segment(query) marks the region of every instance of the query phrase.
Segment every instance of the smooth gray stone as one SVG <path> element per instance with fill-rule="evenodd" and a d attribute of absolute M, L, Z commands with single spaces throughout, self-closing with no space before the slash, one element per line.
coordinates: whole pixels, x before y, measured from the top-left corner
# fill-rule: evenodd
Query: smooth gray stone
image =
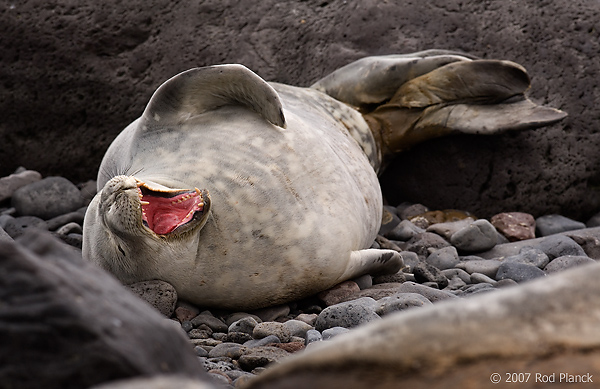
<path fill-rule="evenodd" d="M 455 269 L 450 269 L 442 270 L 442 274 L 448 278 L 449 279 L 458 276 L 461 280 L 467 284 L 471 282 L 470 274 L 466 272 L 466 271 L 462 269 L 454 268 Z"/>
<path fill-rule="evenodd" d="M 561 215 L 555 214 L 538 217 L 536 220 L 536 229 L 540 236 L 546 236 L 562 232 L 574 230 L 583 229 L 587 226 L 583 223 L 566 217 Z"/>
<path fill-rule="evenodd" d="M 488 250 L 494 247 L 497 243 L 497 237 L 498 233 L 494 226 L 488 221 L 484 219 L 479 219 L 465 227 L 452 234 L 450 241 L 458 250 L 469 252 L 479 252 Z"/>
<path fill-rule="evenodd" d="M 496 275 L 496 280 L 511 279 L 519 283 L 530 281 L 536 278 L 544 277 L 547 275 L 544 271 L 533 265 L 514 262 L 507 262 L 509 263 L 504 263 L 500 266 Z"/>
<path fill-rule="evenodd" d="M 314 329 L 310 329 L 312 330 L 308 330 L 306 334 L 306 338 L 305 345 L 323 340 L 322 333 Z"/>
<path fill-rule="evenodd" d="M 586 256 L 577 256 L 568 255 L 556 258 L 549 263 L 544 269 L 547 273 L 553 273 L 565 270 L 566 269 L 583 265 L 591 263 L 595 263 L 596 261 Z"/>
<path fill-rule="evenodd" d="M 4 217 L 4 229 L 14 240 L 27 232 L 34 229 L 48 231 L 47 223 L 39 217 L 33 216 L 21 216 L 16 218 L 8 217 Z"/>
<path fill-rule="evenodd" d="M 16 173 L 0 178 L 0 202 L 5 200 L 11 197 L 15 191 L 22 187 L 42 179 L 40 172 L 30 170 L 27 170 Z"/>
<path fill-rule="evenodd" d="M 225 333 L 226 334 L 228 330 L 228 326 L 223 322 L 210 314 L 205 313 L 201 313 L 192 319 L 191 322 L 195 328 L 203 324 L 204 324 L 211 328 L 215 332 Z"/>
<path fill-rule="evenodd" d="M 503 262 L 514 262 L 526 264 L 530 264 L 542 269 L 549 263 L 549 259 L 547 255 L 542 251 L 538 249 L 528 248 L 530 247 L 524 247 L 517 255 L 506 257 Z"/>
<path fill-rule="evenodd" d="M 399 224 L 386 234 L 386 236 L 388 239 L 400 241 L 407 241 L 414 237 L 417 233 L 418 234 L 425 232 L 423 229 L 418 227 L 408 220 L 402 220 Z"/>
<path fill-rule="evenodd" d="M 45 220 L 77 210 L 83 205 L 83 199 L 79 190 L 75 185 L 65 178 L 61 177 L 48 177 L 41 180 L 22 187 L 13 193 L 11 204 L 17 211 L 21 215 L 36 216 Z"/>
<path fill-rule="evenodd" d="M 243 343 L 243 346 L 250 348 L 259 347 L 266 346 L 264 345 L 275 343 L 282 343 L 281 339 L 275 335 L 269 335 L 265 337 L 260 339 L 255 339 L 249 340 Z"/>
<path fill-rule="evenodd" d="M 538 248 L 548 255 L 550 261 L 556 258 L 567 255 L 582 256 L 586 256 L 586 254 L 582 247 L 577 244 L 574 240 L 564 235 L 552 235 L 540 241 Z"/>
<path fill-rule="evenodd" d="M 491 259 L 485 260 L 475 260 L 463 261 L 456 265 L 456 268 L 465 270 L 468 274 L 477 273 L 481 273 L 493 278 L 495 277 L 498 270 L 502 262 L 497 260 Z"/>
<path fill-rule="evenodd" d="M 251 335 L 255 327 L 258 323 L 253 317 L 244 317 L 232 323 L 228 328 L 228 332 L 243 332 Z"/>
<path fill-rule="evenodd" d="M 444 270 L 454 268 L 460 261 L 456 248 L 452 246 L 448 246 L 450 247 L 445 247 L 432 252 L 426 259 L 426 262 L 432 265 L 441 270 Z"/>
<path fill-rule="evenodd" d="M 212 358 L 227 357 L 233 359 L 237 359 L 247 351 L 247 347 L 237 343 L 232 343 L 226 342 L 216 345 L 208 354 L 208 358 Z"/>
<path fill-rule="evenodd" d="M 329 340 L 333 338 L 338 335 L 346 333 L 350 331 L 348 328 L 342 327 L 333 327 L 322 331 L 322 334 L 323 340 Z"/>
<path fill-rule="evenodd" d="M 298 320 L 291 319 L 283 323 L 283 326 L 289 331 L 292 336 L 296 336 L 304 338 L 308 330 L 315 328 L 308 323 Z"/>
<path fill-rule="evenodd" d="M 497 281 L 486 275 L 481 273 L 472 273 L 470 277 L 471 283 L 476 284 L 483 283 L 487 283 L 493 285 L 497 282 Z"/>
<path fill-rule="evenodd" d="M 422 295 L 430 301 L 434 303 L 442 300 L 449 299 L 453 299 L 457 297 L 453 294 L 443 290 L 436 289 L 409 281 L 403 283 L 396 289 L 397 293 L 416 293 Z"/>

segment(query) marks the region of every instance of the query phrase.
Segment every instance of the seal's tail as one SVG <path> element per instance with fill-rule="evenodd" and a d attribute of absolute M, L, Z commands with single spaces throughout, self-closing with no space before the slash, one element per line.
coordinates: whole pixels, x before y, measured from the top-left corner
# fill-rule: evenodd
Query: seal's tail
<path fill-rule="evenodd" d="M 396 152 L 403 151 L 423 141 L 452 133 L 491 134 L 509 130 L 530 129 L 550 124 L 564 118 L 567 114 L 553 108 L 538 106 L 523 95 L 530 88 L 530 80 L 525 69 L 514 62 L 495 60 L 481 60 L 458 53 L 438 50 L 432 50 L 412 54 L 363 58 L 340 69 L 311 86 L 360 110 L 371 129 L 385 161 Z"/>

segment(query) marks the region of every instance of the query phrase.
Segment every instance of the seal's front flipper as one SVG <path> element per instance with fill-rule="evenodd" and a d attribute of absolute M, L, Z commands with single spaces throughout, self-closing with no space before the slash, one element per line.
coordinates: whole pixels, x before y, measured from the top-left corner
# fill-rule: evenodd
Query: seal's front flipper
<path fill-rule="evenodd" d="M 397 251 L 376 249 L 366 249 L 351 252 L 351 258 L 345 271 L 341 278 L 343 280 L 353 279 L 362 275 L 369 274 L 374 276 L 388 274 L 393 274 L 399 271 L 404 265 L 402 257 Z"/>
<path fill-rule="evenodd" d="M 285 128 L 285 120 L 279 95 L 268 83 L 244 66 L 235 64 L 221 65 L 190 69 L 175 76 L 163 83 L 153 95 L 142 116 L 142 126 L 149 130 L 156 128 L 163 129 L 172 125 L 179 126 L 190 118 L 226 105 L 243 105 L 253 110 L 259 114 L 266 120 L 277 126 Z"/>
<path fill-rule="evenodd" d="M 509 130 L 519 130 L 539 127 L 553 123 L 564 118 L 567 113 L 551 108 L 538 106 L 523 95 L 530 87 L 530 80 L 524 68 L 514 62 L 489 60 L 475 60 L 453 62 L 410 80 L 401 86 L 390 100 L 364 116 L 378 141 L 385 157 L 407 149 L 420 142 L 452 133 L 491 134 Z"/>

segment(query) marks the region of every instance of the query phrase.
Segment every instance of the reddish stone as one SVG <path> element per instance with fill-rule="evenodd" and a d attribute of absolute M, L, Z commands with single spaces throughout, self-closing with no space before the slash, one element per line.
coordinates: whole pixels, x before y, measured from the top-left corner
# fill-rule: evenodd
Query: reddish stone
<path fill-rule="evenodd" d="M 290 353 L 293 353 L 305 349 L 305 346 L 303 342 L 291 342 L 287 343 L 272 343 L 267 345 L 267 346 L 271 346 L 279 348 L 286 351 Z"/>
<path fill-rule="evenodd" d="M 178 321 L 180 322 L 189 321 L 195 317 L 200 313 L 198 311 L 186 307 L 180 306 L 175 309 L 175 315 Z"/>
<path fill-rule="evenodd" d="M 324 302 L 327 306 L 334 305 L 340 302 L 344 301 L 350 296 L 360 291 L 359 285 L 352 281 L 345 281 L 329 289 L 319 293 L 317 296 L 320 300 Z"/>
<path fill-rule="evenodd" d="M 501 213 L 496 215 L 491 218 L 491 224 L 510 241 L 517 241 L 531 239 L 535 238 L 535 231 L 536 225 L 534 217 L 530 214 L 518 212 L 511 212 L 507 213 Z"/>

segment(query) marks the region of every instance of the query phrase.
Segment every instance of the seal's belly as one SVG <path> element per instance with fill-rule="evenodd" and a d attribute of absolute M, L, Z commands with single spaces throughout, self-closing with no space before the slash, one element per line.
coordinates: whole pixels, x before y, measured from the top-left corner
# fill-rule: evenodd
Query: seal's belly
<path fill-rule="evenodd" d="M 377 177 L 361 149 L 345 128 L 330 115 L 318 108 L 299 101 L 283 102 L 288 128 L 282 129 L 272 125 L 250 110 L 235 106 L 225 107 L 206 113 L 187 121 L 183 127 L 140 138 L 127 173 L 139 172 L 136 176 L 143 180 L 177 188 L 207 188 L 212 198 L 212 216 L 201 232 L 195 260 L 188 264 L 190 290 L 198 291 L 197 283 L 206 280 L 207 294 L 211 294 L 208 280 L 216 280 L 217 285 L 237 285 L 242 292 L 244 282 L 251 283 L 254 291 L 261 282 L 256 280 L 261 276 L 265 291 L 279 283 L 287 289 L 301 291 L 314 286 L 298 275 L 300 271 L 311 275 L 315 289 L 323 289 L 323 282 L 333 285 L 344 271 L 344 265 L 351 251 L 370 247 L 376 235 L 381 217 L 382 201 Z M 255 262 L 253 266 L 239 266 L 250 259 Z M 224 292 L 213 288 L 216 299 Z M 290 283 L 301 283 L 295 288 L 290 288 Z"/>

